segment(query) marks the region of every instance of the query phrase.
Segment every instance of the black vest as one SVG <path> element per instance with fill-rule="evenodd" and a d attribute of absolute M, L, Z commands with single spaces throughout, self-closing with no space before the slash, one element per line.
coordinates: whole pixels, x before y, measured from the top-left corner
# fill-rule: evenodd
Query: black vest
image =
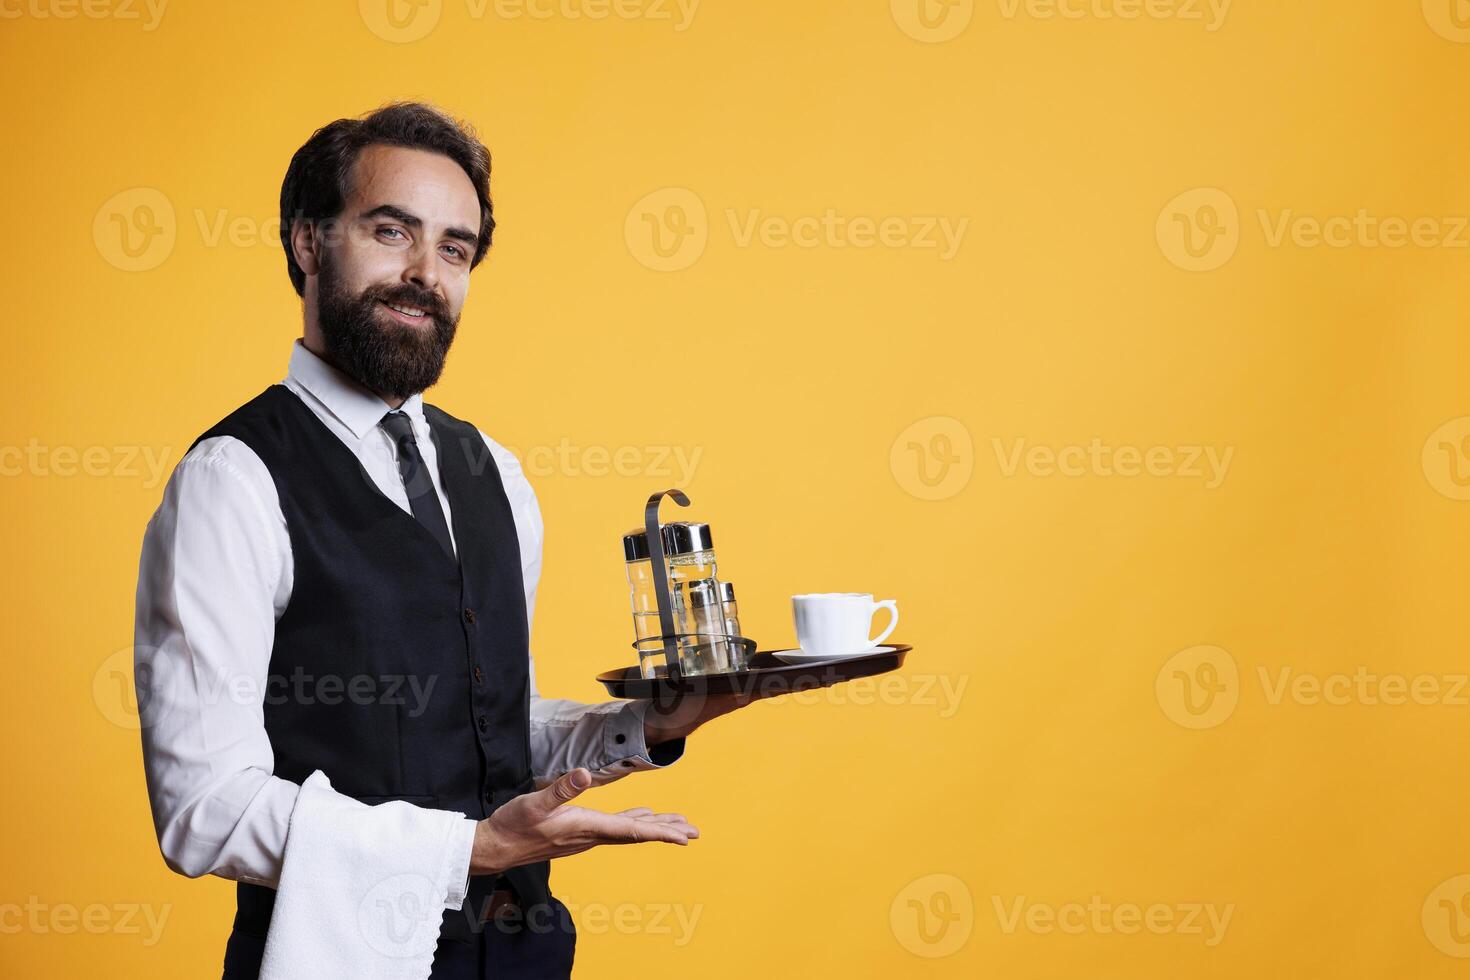
<path fill-rule="evenodd" d="M 272 475 L 289 535 L 295 574 L 290 602 L 276 624 L 263 714 L 279 777 L 299 783 L 320 768 L 338 791 L 371 805 L 395 799 L 484 819 L 501 804 L 534 788 L 529 747 L 529 635 L 520 552 L 513 515 L 495 461 L 476 428 L 426 404 L 425 414 L 435 441 L 442 485 L 449 501 L 458 563 L 448 557 L 431 533 L 379 491 L 354 454 L 289 389 L 275 384 L 199 437 L 233 436 L 255 451 Z M 275 890 L 240 882 L 235 929 L 258 936 L 267 934 Z M 441 933 L 464 942 L 492 881 L 476 876 L 463 912 L 447 912 Z M 525 904 L 548 900 L 548 861 L 506 872 Z"/>

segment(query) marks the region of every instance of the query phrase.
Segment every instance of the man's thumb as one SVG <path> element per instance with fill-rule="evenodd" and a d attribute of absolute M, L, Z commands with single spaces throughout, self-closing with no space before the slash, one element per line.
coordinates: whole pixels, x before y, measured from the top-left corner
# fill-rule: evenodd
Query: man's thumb
<path fill-rule="evenodd" d="M 577 768 L 564 774 L 552 783 L 546 790 L 549 808 L 568 802 L 590 787 L 592 782 L 590 772 L 584 768 Z"/>

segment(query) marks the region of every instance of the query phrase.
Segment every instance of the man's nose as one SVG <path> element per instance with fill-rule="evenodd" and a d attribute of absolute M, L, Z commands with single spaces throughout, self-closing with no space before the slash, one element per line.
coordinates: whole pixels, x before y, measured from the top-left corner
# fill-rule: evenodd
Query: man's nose
<path fill-rule="evenodd" d="M 438 279 L 437 257 L 432 249 L 422 247 L 414 250 L 410 259 L 402 274 L 402 280 L 424 289 L 437 291 Z"/>

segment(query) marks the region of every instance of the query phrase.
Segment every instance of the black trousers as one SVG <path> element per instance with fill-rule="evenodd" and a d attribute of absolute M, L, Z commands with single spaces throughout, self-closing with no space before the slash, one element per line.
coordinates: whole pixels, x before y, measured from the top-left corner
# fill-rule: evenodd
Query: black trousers
<path fill-rule="evenodd" d="M 570 978 L 575 954 L 576 931 L 570 915 L 564 905 L 553 897 L 550 903 L 516 909 L 489 922 L 477 922 L 482 908 L 467 898 L 463 914 L 466 927 L 442 930 L 430 976 L 431 980 L 566 980 Z M 236 929 L 232 933 L 226 947 L 223 980 L 257 980 L 263 956 L 265 938 Z M 313 974 L 326 980 L 337 980 L 328 963 L 313 966 Z"/>

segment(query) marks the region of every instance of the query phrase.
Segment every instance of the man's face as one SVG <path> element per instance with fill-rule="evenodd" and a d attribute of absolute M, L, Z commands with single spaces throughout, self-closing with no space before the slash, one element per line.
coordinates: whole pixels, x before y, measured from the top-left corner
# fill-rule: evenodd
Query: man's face
<path fill-rule="evenodd" d="M 447 156 L 415 149 L 378 145 L 363 149 L 349 178 L 349 192 L 338 224 L 327 228 L 319 266 L 317 319 L 328 355 L 337 366 L 375 392 L 401 400 L 437 382 L 466 297 L 480 221 L 479 200 L 465 171 Z"/>

